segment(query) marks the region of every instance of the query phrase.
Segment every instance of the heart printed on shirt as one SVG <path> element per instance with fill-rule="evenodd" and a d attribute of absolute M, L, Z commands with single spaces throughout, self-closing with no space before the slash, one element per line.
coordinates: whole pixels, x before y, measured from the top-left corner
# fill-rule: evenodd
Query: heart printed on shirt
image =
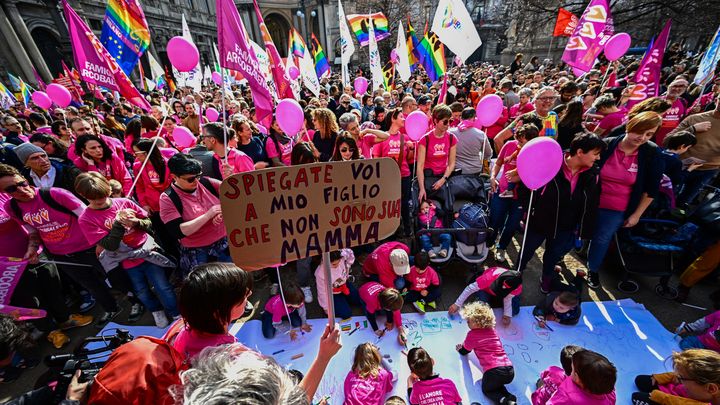
<path fill-rule="evenodd" d="M 49 222 L 49 212 L 45 209 L 44 208 L 40 210 L 40 217 L 46 221 L 47 222 Z"/>

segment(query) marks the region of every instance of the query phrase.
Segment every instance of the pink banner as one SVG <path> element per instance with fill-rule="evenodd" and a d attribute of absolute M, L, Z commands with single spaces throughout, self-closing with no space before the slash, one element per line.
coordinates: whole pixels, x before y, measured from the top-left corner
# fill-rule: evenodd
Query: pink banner
<path fill-rule="evenodd" d="M 564 52 L 562 58 L 568 65 L 584 72 L 591 70 L 597 58 L 603 50 L 604 46 L 613 34 L 613 24 L 611 15 L 607 0 L 592 0 L 583 14 L 579 22 L 572 35 L 569 39 Z"/>
<path fill-rule="evenodd" d="M 24 271 L 27 266 L 28 262 L 17 259 L 5 257 L 0 257 L 0 304 L 4 305 L 9 303 L 13 292 L 17 285 Z"/>
<path fill-rule="evenodd" d="M 247 42 L 247 33 L 245 29 L 233 0 L 216 0 L 218 38 L 220 65 L 225 68 L 239 71 L 248 82 L 252 93 L 258 121 L 268 128 L 272 125 L 273 105 L 273 100 L 265 79 L 260 69 L 254 52 Z"/>
<path fill-rule="evenodd" d="M 45 310 L 19 307 L 4 305 L 0 304 L 0 313 L 4 313 L 9 315 L 15 319 L 21 321 L 44 318 L 47 314 Z"/>
<path fill-rule="evenodd" d="M 70 6 L 67 1 L 63 0 L 62 2 L 73 51 L 75 64 L 80 71 L 80 76 L 85 82 L 104 87 L 112 91 L 117 91 L 131 103 L 149 112 L 151 106 L 135 87 L 116 62 L 109 54 L 102 44 L 86 24 Z"/>
<path fill-rule="evenodd" d="M 668 42 L 671 25 L 671 20 L 668 20 L 659 36 L 652 42 L 643 58 L 634 78 L 635 85 L 630 95 L 630 98 L 627 104 L 627 109 L 638 103 L 648 98 L 657 96 L 659 91 L 662 65 L 665 49 Z"/>
<path fill-rule="evenodd" d="M 295 99 L 294 95 L 279 53 L 270 35 L 259 8 L 256 0 L 253 0 L 256 16 L 258 19 L 260 29 L 270 62 L 270 67 L 276 87 L 276 92 L 278 99 L 290 98 Z"/>

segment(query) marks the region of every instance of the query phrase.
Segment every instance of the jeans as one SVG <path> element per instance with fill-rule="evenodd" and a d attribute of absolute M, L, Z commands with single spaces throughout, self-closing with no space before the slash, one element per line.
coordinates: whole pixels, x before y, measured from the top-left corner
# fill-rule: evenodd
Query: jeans
<path fill-rule="evenodd" d="M 152 312 L 160 311 L 164 308 L 169 316 L 174 317 L 179 314 L 175 292 L 172 286 L 166 276 L 165 271 L 161 266 L 145 261 L 139 265 L 126 270 L 131 281 L 136 294 L 145 307 Z M 156 297 L 150 289 L 150 284 L 155 290 Z"/>
<path fill-rule="evenodd" d="M 70 263 L 76 263 L 81 266 L 77 266 L 64 264 L 57 264 L 58 268 L 66 275 L 72 279 L 94 296 L 106 312 L 116 312 L 120 310 L 107 285 L 104 280 L 105 274 L 102 266 L 97 259 L 94 247 L 87 250 L 60 256 L 52 255 L 54 260 Z"/>
<path fill-rule="evenodd" d="M 499 403 L 503 398 L 516 400 L 516 397 L 507 390 L 505 386 L 506 384 L 510 384 L 514 378 L 514 368 L 511 366 L 503 366 L 485 370 L 484 369 L 481 386 L 483 393 L 495 403 Z"/>
<path fill-rule="evenodd" d="M 494 231 L 488 242 L 489 246 L 493 245 L 497 239 L 497 235 L 500 234 L 500 238 L 497 247 L 501 249 L 506 249 L 518 227 L 522 218 L 523 211 L 519 200 L 511 198 L 501 198 L 497 192 L 492 197 L 490 203 L 490 226 Z"/>
<path fill-rule="evenodd" d="M 352 317 L 352 310 L 351 305 L 361 305 L 362 302 L 357 289 L 352 283 L 348 282 L 346 284 L 351 294 L 347 295 L 341 293 L 333 294 L 333 299 L 336 318 L 345 319 Z"/>
<path fill-rule="evenodd" d="M 411 231 L 410 207 L 412 196 L 412 176 L 407 176 L 405 177 L 401 177 L 401 216 L 402 224 L 401 224 L 404 233 L 408 235 Z"/>
<path fill-rule="evenodd" d="M 479 300 L 492 305 L 491 300 L 497 300 L 497 298 L 482 290 L 475 293 L 475 297 Z M 520 298 L 521 297 L 517 296 L 512 299 L 512 316 L 518 315 L 520 307 Z M 502 300 L 499 300 L 500 306 L 504 306 Z"/>
<path fill-rule="evenodd" d="M 180 245 L 180 261 L 179 266 L 184 277 L 191 272 L 194 267 L 200 264 L 211 262 L 216 262 L 233 263 L 232 259 L 230 255 L 228 241 L 226 236 L 209 245 L 202 247 L 190 248 Z"/>
<path fill-rule="evenodd" d="M 684 183 L 676 199 L 678 205 L 691 203 L 699 193 L 703 187 L 711 181 L 720 171 L 720 169 L 713 170 L 697 170 L 687 173 Z"/>
<path fill-rule="evenodd" d="M 431 235 L 427 234 L 422 234 L 424 235 L 420 235 L 420 241 L 422 250 L 429 252 L 433 247 L 433 243 Z M 441 249 L 449 250 L 452 238 L 450 234 L 446 233 L 438 234 L 438 236 L 440 243 Z"/>
<path fill-rule="evenodd" d="M 50 263 L 40 263 L 33 265 L 28 265 L 17 284 L 10 301 L 11 305 L 28 308 L 40 308 L 46 310 L 49 316 L 33 322 L 37 328 L 44 332 L 49 332 L 54 329 L 53 320 L 56 325 L 68 320 L 70 315 L 63 298 L 62 291 L 62 285 L 57 267 Z M 47 259 L 43 254 L 41 260 Z"/>
<path fill-rule="evenodd" d="M 262 328 L 262 333 L 265 338 L 270 339 L 274 337 L 277 331 L 275 327 L 272 322 L 273 315 L 267 311 L 263 311 L 261 315 Z M 297 311 L 296 310 L 290 313 L 290 323 L 292 327 L 301 327 L 302 321 Z M 287 315 L 283 315 L 283 319 L 287 319 Z"/>
<path fill-rule="evenodd" d="M 680 341 L 679 345 L 682 350 L 693 349 L 707 349 L 701 341 L 700 341 L 698 336 L 686 336 Z"/>
<path fill-rule="evenodd" d="M 426 289 L 428 293 L 424 298 L 419 291 L 413 290 L 409 290 L 406 295 L 404 299 L 405 303 L 411 303 L 422 300 L 426 303 L 433 302 L 439 298 L 441 294 L 441 290 L 440 286 L 432 285 Z"/>
<path fill-rule="evenodd" d="M 523 271 L 537 249 L 545 242 L 545 249 L 542 260 L 543 265 L 542 278 L 548 280 L 553 280 L 555 264 L 560 260 L 574 247 L 575 235 L 575 231 L 558 231 L 554 239 L 546 239 L 544 235 L 528 230 L 524 245 L 520 267 L 520 271 Z"/>
<path fill-rule="evenodd" d="M 588 261 L 587 265 L 590 272 L 598 272 L 602 264 L 608 249 L 615 233 L 620 229 L 624 222 L 625 217 L 624 212 L 605 209 L 598 209 L 596 223 L 596 228 L 590 243 L 588 254 Z"/>

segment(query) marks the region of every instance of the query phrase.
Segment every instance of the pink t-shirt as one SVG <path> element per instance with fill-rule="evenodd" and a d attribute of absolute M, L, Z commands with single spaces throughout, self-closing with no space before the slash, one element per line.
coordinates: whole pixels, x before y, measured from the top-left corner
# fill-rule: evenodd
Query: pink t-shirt
<path fill-rule="evenodd" d="M 27 251 L 28 245 L 28 239 L 27 234 L 23 227 L 5 211 L 5 207 L 10 208 L 5 205 L 11 198 L 7 193 L 0 193 L 0 256 L 18 258 L 22 258 Z"/>
<path fill-rule="evenodd" d="M 287 143 L 277 142 L 277 146 L 276 148 L 276 144 L 271 137 L 268 137 L 265 142 L 265 148 L 267 155 L 269 159 L 275 158 L 280 156 L 280 161 L 287 166 L 291 166 L 291 153 L 295 143 L 291 138 Z M 280 150 L 278 154 L 278 146 Z"/>
<path fill-rule="evenodd" d="M 523 114 L 534 111 L 534 105 L 529 102 L 527 103 L 521 107 L 519 103 L 512 106 L 509 110 L 509 117 L 510 119 L 514 119 Z"/>
<path fill-rule="evenodd" d="M 434 131 L 429 131 L 418 143 L 426 148 L 426 152 L 424 166 L 427 169 L 431 169 L 434 175 L 439 176 L 443 174 L 448 166 L 449 160 L 450 149 L 457 144 L 457 140 L 456 136 L 448 132 L 444 134 L 441 138 L 435 136 Z"/>
<path fill-rule="evenodd" d="M 440 283 L 438 274 L 434 269 L 428 266 L 423 273 L 420 273 L 416 267 L 412 266 L 409 273 L 405 277 L 412 285 L 410 288 L 410 290 L 420 291 L 425 290 L 431 285 L 439 286 Z"/>
<path fill-rule="evenodd" d="M 373 149 L 375 144 L 375 139 L 376 139 L 375 135 L 371 134 L 366 134 L 362 136 L 359 143 L 360 153 L 364 158 L 369 159 L 373 156 Z"/>
<path fill-rule="evenodd" d="M 266 304 L 265 309 L 268 313 L 272 314 L 272 322 L 277 323 L 281 322 L 283 317 L 287 316 L 287 314 L 290 314 L 296 310 L 296 308 L 289 306 L 284 307 L 282 303 L 282 299 L 280 295 L 276 295 L 271 297 Z M 305 304 L 303 303 L 301 307 Z"/>
<path fill-rule="evenodd" d="M 602 190 L 599 203 L 599 208 L 625 212 L 628 205 L 632 188 L 636 181 L 638 169 L 637 158 L 637 153 L 627 156 L 618 146 L 602 167 L 600 175 Z"/>
<path fill-rule="evenodd" d="M 616 401 L 616 394 L 614 390 L 610 394 L 597 395 L 589 393 L 580 388 L 571 378 L 566 378 L 560 385 L 555 393 L 546 404 L 549 405 L 575 405 L 579 404 L 588 405 L 615 405 Z"/>
<path fill-rule="evenodd" d="M 168 195 L 163 192 L 160 196 L 160 214 L 161 220 L 165 223 L 181 218 L 183 223 L 196 218 L 202 215 L 209 210 L 212 206 L 220 204 L 219 199 L 208 190 L 203 185 L 199 183 L 197 189 L 192 193 L 188 193 L 183 191 L 173 184 L 172 186 L 180 198 L 183 210 L 182 217 Z M 180 242 L 184 247 L 191 248 L 208 246 L 226 236 L 226 230 L 222 218 L 221 213 L 208 221 L 196 232 L 181 239 Z M 213 179 L 208 180 L 219 190 L 220 181 Z"/>
<path fill-rule="evenodd" d="M 568 165 L 566 160 L 564 158 L 562 167 L 563 173 L 565 177 L 571 185 L 571 194 L 574 193 L 575 188 L 577 184 L 580 174 L 589 169 L 590 168 L 583 168 L 579 170 L 573 175 L 572 170 Z"/>
<path fill-rule="evenodd" d="M 717 311 L 705 317 L 705 320 L 710 326 L 705 332 L 698 336 L 701 343 L 707 348 L 715 351 L 720 352 L 720 344 L 715 337 L 715 332 L 720 330 L 720 311 Z"/>
<path fill-rule="evenodd" d="M 342 405 L 381 405 L 385 402 L 385 397 L 393 388 L 392 380 L 393 374 L 381 367 L 378 371 L 378 375 L 375 377 L 362 378 L 353 371 L 349 372 L 344 382 L 344 386 L 345 400 Z"/>
<path fill-rule="evenodd" d="M 16 201 L 23 215 L 21 221 L 37 230 L 44 245 L 52 255 L 65 255 L 90 249 L 94 244 L 89 242 L 84 235 L 75 216 L 67 213 L 55 210 L 44 202 L 39 195 L 39 190 L 35 188 L 35 197 L 29 202 Z M 79 209 L 85 209 L 85 205 L 70 192 L 59 188 L 50 188 L 50 195 L 54 201 L 72 211 Z M 13 216 L 8 200 L 4 206 L 4 211 Z"/>
<path fill-rule="evenodd" d="M 517 161 L 517 154 L 515 153 L 519 148 L 519 144 L 517 140 L 511 140 L 504 144 L 499 153 L 496 164 L 502 164 L 502 174 L 498 176 L 498 193 L 501 193 L 507 190 L 509 183 L 505 175 L 509 171 L 516 169 Z"/>
<path fill-rule="evenodd" d="M 255 169 L 254 164 L 252 160 L 248 155 L 241 151 L 235 150 L 237 149 L 228 148 L 226 154 L 227 152 L 227 159 L 229 164 L 233 169 L 233 173 L 239 173 L 251 171 Z M 225 160 L 221 158 L 216 154 L 212 155 L 219 163 L 221 168 Z"/>
<path fill-rule="evenodd" d="M 117 212 L 124 209 L 129 209 L 134 210 L 137 218 L 147 218 L 147 213 L 139 206 L 131 200 L 124 198 L 113 198 L 110 207 L 98 210 L 87 208 L 79 219 L 79 224 L 87 240 L 95 245 L 103 238 L 108 235 L 113 225 Z M 137 228 L 126 229 L 122 241 L 131 248 L 136 248 L 141 246 L 147 239 L 147 233 Z M 122 267 L 125 269 L 133 268 L 143 263 L 143 259 L 132 259 L 122 261 Z"/>
<path fill-rule="evenodd" d="M 661 126 L 657 131 L 655 135 L 655 144 L 662 145 L 665 137 L 674 129 L 679 125 L 685 115 L 685 106 L 681 98 L 677 98 L 673 103 L 670 109 L 669 109 L 663 114 L 663 118 Z"/>
<path fill-rule="evenodd" d="M 462 399 L 455 385 L 451 380 L 442 378 L 436 376 L 428 379 L 415 382 L 412 386 L 411 394 L 408 401 L 412 404 L 425 405 L 453 405 L 462 401 Z"/>
<path fill-rule="evenodd" d="M 627 112 L 625 109 L 620 109 L 619 111 L 610 113 L 604 116 L 599 122 L 597 127 L 605 130 L 605 133 L 602 135 L 607 135 L 608 131 L 609 131 L 622 124 Z"/>
<path fill-rule="evenodd" d="M 507 271 L 507 269 L 500 267 L 493 267 L 485 270 L 476 280 L 477 285 L 480 290 L 488 292 L 493 282 L 503 273 Z M 519 296 L 522 292 L 522 284 L 513 290 L 510 294 L 514 296 Z"/>
<path fill-rule="evenodd" d="M 359 292 L 360 297 L 365 304 L 367 312 L 372 314 L 378 311 L 382 310 L 379 299 L 380 292 L 384 291 L 386 287 L 379 283 L 371 281 L 366 283 L 360 287 Z M 396 326 L 402 325 L 402 318 L 400 310 L 392 311 L 393 317 L 393 321 Z"/>
<path fill-rule="evenodd" d="M 512 365 L 494 328 L 484 328 L 480 329 L 470 329 L 462 346 L 467 350 L 474 351 L 484 372 L 494 368 Z"/>
<path fill-rule="evenodd" d="M 390 135 L 387 139 L 374 147 L 374 157 L 389 157 L 393 159 L 397 162 L 399 158 L 400 150 L 400 132 Z M 412 143 L 405 135 L 405 144 L 404 157 L 400 167 L 401 177 L 405 177 L 410 176 L 410 171 L 408 161 L 409 154 Z"/>
<path fill-rule="evenodd" d="M 531 398 L 532 405 L 544 405 L 557 390 L 559 386 L 567 377 L 567 376 L 562 368 L 555 366 L 551 366 L 540 374 L 540 378 L 543 382 L 542 386 L 532 393 Z"/>
<path fill-rule="evenodd" d="M 389 259 L 391 252 L 396 249 L 401 249 L 410 255 L 410 248 L 401 242 L 386 242 L 379 246 L 369 255 L 368 255 L 363 263 L 363 274 L 368 275 L 377 275 L 380 281 L 380 283 L 387 287 L 394 287 L 394 281 L 398 276 L 395 272 L 393 267 Z"/>
<path fill-rule="evenodd" d="M 190 327 L 183 327 L 171 343 L 174 348 L 188 359 L 193 357 L 202 351 L 205 347 L 212 347 L 234 343 L 237 341 L 235 337 L 229 334 L 211 334 L 199 332 L 189 328 Z"/>

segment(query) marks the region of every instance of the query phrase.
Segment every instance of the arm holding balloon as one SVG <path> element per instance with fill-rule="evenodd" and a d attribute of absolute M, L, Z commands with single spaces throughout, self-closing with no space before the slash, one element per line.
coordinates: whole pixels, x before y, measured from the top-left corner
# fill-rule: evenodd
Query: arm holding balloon
<path fill-rule="evenodd" d="M 424 168 L 426 155 L 426 151 L 425 147 L 421 142 L 416 146 L 418 147 L 417 156 L 417 170 L 416 175 L 418 180 L 419 192 L 418 199 L 420 203 L 426 198 L 426 192 L 424 184 Z"/>
<path fill-rule="evenodd" d="M 361 137 L 362 137 L 367 134 L 371 134 L 375 136 L 374 143 L 375 144 L 383 142 L 383 141 L 389 137 L 389 135 L 387 132 L 375 129 L 370 128 L 366 128 L 366 129 L 361 130 Z"/>

